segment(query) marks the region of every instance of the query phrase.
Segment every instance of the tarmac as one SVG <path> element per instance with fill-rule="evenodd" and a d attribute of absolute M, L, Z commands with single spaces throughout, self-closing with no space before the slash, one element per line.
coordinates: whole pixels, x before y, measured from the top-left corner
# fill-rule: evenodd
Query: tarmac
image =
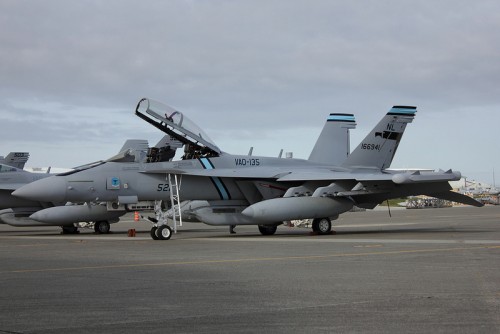
<path fill-rule="evenodd" d="M 169 241 L 153 241 L 149 235 L 150 223 L 133 221 L 133 215 L 125 216 L 124 221 L 112 226 L 112 234 L 100 235 L 84 229 L 78 235 L 61 235 L 58 227 L 16 228 L 0 224 L 0 333 L 285 333 L 500 333 L 500 207 L 487 206 L 482 208 L 465 207 L 438 209 L 406 210 L 378 211 L 347 213 L 334 223 L 335 234 L 323 236 L 313 235 L 310 230 L 280 226 L 275 236 L 261 236 L 256 226 L 237 226 L 235 234 L 229 234 L 229 227 L 214 227 L 186 222 Z M 128 229 L 136 229 L 136 237 L 128 237 Z"/>

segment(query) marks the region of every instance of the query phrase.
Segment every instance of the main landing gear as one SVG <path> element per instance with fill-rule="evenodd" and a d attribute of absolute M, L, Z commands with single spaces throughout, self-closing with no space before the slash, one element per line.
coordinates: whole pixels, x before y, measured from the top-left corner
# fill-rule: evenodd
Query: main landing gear
<path fill-rule="evenodd" d="M 277 226 L 279 225 L 258 225 L 258 228 L 261 234 L 266 236 L 269 235 L 274 235 L 277 230 Z"/>
<path fill-rule="evenodd" d="M 89 228 L 94 229 L 95 233 L 100 234 L 108 234 L 110 231 L 110 225 L 109 221 L 103 221 L 98 221 L 94 223 L 82 223 L 69 225 L 65 225 L 61 226 L 62 229 L 61 234 L 78 234 L 79 232 L 79 227 L 85 228 Z"/>
<path fill-rule="evenodd" d="M 110 231 L 110 225 L 108 221 L 96 221 L 94 225 L 94 231 L 99 234 L 108 234 Z"/>
<path fill-rule="evenodd" d="M 327 217 L 323 218 L 317 218 L 312 220 L 312 228 L 313 232 L 319 235 L 327 235 L 332 233 L 332 226 L 331 219 Z M 278 223 L 273 225 L 258 225 L 258 228 L 261 234 L 266 236 L 269 235 L 274 235 L 277 230 Z M 310 219 L 309 222 L 310 224 Z"/>
<path fill-rule="evenodd" d="M 312 228 L 313 232 L 317 233 L 320 235 L 326 235 L 331 233 L 331 230 L 332 226 L 330 218 L 317 218 L 313 220 L 312 224 Z"/>
<path fill-rule="evenodd" d="M 172 234 L 173 233 L 171 228 L 167 225 L 162 225 L 158 227 L 154 226 L 150 229 L 150 234 L 153 240 L 168 240 L 171 238 Z"/>
<path fill-rule="evenodd" d="M 69 226 L 61 226 L 62 229 L 61 234 L 78 234 L 79 232 L 78 227 L 73 225 Z"/>
<path fill-rule="evenodd" d="M 150 235 L 153 240 L 169 240 L 174 232 L 171 227 L 167 225 L 167 216 L 166 211 L 163 211 L 162 206 L 162 201 L 155 201 L 155 217 L 145 217 L 146 220 L 153 224 L 153 225 L 150 231 Z"/>

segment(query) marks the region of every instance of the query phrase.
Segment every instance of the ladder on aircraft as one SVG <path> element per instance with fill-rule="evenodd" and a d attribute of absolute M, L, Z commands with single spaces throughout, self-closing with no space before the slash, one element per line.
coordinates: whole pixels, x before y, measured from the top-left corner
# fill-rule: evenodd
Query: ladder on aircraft
<path fill-rule="evenodd" d="M 181 184 L 181 180 L 179 180 L 177 174 L 172 175 L 167 173 L 167 177 L 170 187 L 170 199 L 171 203 L 172 217 L 174 228 L 174 233 L 177 233 L 177 214 L 179 218 L 179 226 L 183 226 L 182 225 L 181 202 L 180 201 L 179 189 Z M 173 183 L 172 181 L 173 178 Z"/>

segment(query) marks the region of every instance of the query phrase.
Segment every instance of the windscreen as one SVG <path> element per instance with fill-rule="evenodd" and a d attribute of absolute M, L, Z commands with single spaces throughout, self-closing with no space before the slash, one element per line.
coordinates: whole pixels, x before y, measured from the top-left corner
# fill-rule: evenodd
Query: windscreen
<path fill-rule="evenodd" d="M 23 171 L 21 170 L 16 168 L 8 165 L 0 164 L 0 173 L 12 172 Z"/>

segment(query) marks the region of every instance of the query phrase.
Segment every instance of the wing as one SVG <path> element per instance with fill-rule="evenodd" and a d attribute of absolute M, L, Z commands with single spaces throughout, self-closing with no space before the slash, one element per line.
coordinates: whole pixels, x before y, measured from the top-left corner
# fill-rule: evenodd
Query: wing
<path fill-rule="evenodd" d="M 310 181 L 327 181 L 334 182 L 338 180 L 352 180 L 360 182 L 386 181 L 398 184 L 425 183 L 432 182 L 454 181 L 461 179 L 461 174 L 452 170 L 435 172 L 423 172 L 417 171 L 412 173 L 391 171 L 383 172 L 376 170 L 364 169 L 355 171 L 351 171 L 341 168 L 332 169 L 328 168 L 301 168 L 279 167 L 250 167 L 246 168 L 229 168 L 207 169 L 178 168 L 151 170 L 146 170 L 142 173 L 153 174 L 172 174 L 211 177 L 244 178 L 268 178 L 283 182 Z"/>
<path fill-rule="evenodd" d="M 191 169 L 175 168 L 169 169 L 149 170 L 143 171 L 143 173 L 150 174 L 172 174 L 196 176 L 209 177 L 235 178 L 262 179 L 278 179 L 283 176 L 290 173 L 290 169 L 268 167 L 270 168 L 262 167 L 258 167 L 254 168 L 251 167 L 247 168 L 242 168 L 238 169 L 230 168 L 206 169 Z"/>
<path fill-rule="evenodd" d="M 345 169 L 266 167 L 262 167 L 205 169 L 179 168 L 175 169 L 149 170 L 142 173 L 188 175 L 193 176 L 244 179 L 269 179 L 279 182 L 302 183 L 303 186 L 289 188 L 284 197 L 297 196 L 330 197 L 349 197 L 359 206 L 371 208 L 388 199 L 416 195 L 425 195 L 475 206 L 483 206 L 483 204 L 467 196 L 451 191 L 451 187 L 448 182 L 461 179 L 461 174 L 452 170 L 444 171 L 421 171 L 409 172 L 387 171 L 378 171 L 374 169 L 361 169 L 350 171 Z M 311 187 L 316 181 L 327 186 Z"/>
<path fill-rule="evenodd" d="M 243 179 L 271 179 L 275 181 L 285 182 L 294 181 L 320 181 L 351 180 L 355 180 L 357 176 L 361 177 L 361 174 L 357 175 L 349 172 L 348 169 L 337 167 L 332 168 L 310 167 L 271 167 L 260 166 L 258 167 L 232 168 L 200 169 L 194 168 L 186 168 L 154 169 L 143 170 L 142 173 L 151 174 L 169 174 L 186 175 L 208 177 L 234 178 Z M 370 174 L 372 179 L 380 178 L 382 176 L 375 174 Z M 382 179 L 391 179 L 385 176 Z"/>

